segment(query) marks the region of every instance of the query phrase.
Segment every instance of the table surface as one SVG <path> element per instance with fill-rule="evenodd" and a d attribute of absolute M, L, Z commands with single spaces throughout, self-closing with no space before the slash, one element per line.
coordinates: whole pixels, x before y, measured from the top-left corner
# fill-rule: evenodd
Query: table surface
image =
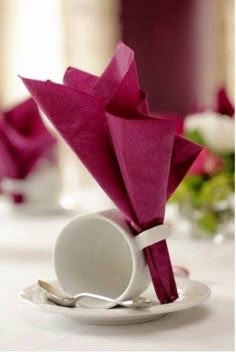
<path fill-rule="evenodd" d="M 72 216 L 38 216 L 31 217 L 0 213 L 0 284 L 1 288 L 0 315 L 0 350 L 11 351 L 122 351 L 210 351 L 234 351 L 234 242 L 230 240 L 217 245 L 209 240 L 196 240 L 190 239 L 183 233 L 176 232 L 169 240 L 169 249 L 173 264 L 187 267 L 191 273 L 191 278 L 201 281 L 209 285 L 212 291 L 211 297 L 203 304 L 191 309 L 169 314 L 158 320 L 142 324 L 117 326 L 100 326 L 80 324 L 76 319 L 69 319 L 51 314 L 39 312 L 29 308 L 19 301 L 18 294 L 23 288 L 36 282 L 38 278 L 47 279 L 55 278 L 52 261 L 53 248 L 58 234 L 65 223 L 69 220 Z"/>

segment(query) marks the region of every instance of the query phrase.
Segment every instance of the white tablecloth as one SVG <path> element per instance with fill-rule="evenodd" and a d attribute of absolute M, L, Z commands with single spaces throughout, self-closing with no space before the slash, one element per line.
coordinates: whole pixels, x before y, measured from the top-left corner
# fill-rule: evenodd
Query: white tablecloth
<path fill-rule="evenodd" d="M 226 350 L 234 350 L 234 245 L 233 240 L 218 245 L 208 241 L 195 241 L 176 233 L 169 241 L 169 247 L 173 263 L 183 265 L 190 269 L 192 278 L 204 282 L 212 288 L 212 297 L 205 303 L 195 308 L 170 314 L 158 320 L 142 324 L 121 326 L 106 326 L 84 325 L 79 323 L 74 319 L 68 319 L 51 314 L 38 312 L 27 307 L 19 301 L 18 294 L 25 287 L 36 282 L 38 278 L 45 279 L 51 279 L 55 277 L 53 270 L 52 259 L 53 247 L 58 233 L 69 217 L 62 216 L 52 217 L 22 217 L 0 215 L 0 350 L 37 351 L 45 350 L 60 351 L 108 350 L 112 351 L 127 350 L 145 351 Z"/>

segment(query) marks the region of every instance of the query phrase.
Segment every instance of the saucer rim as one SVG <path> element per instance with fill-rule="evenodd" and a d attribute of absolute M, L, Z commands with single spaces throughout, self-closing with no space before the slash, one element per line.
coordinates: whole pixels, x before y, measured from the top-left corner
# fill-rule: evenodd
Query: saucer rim
<path fill-rule="evenodd" d="M 77 317 L 78 321 L 97 324 L 107 323 L 107 324 L 121 320 L 127 320 L 127 323 L 132 323 L 131 319 L 134 318 L 135 322 L 151 321 L 161 317 L 160 316 L 170 313 L 189 309 L 201 304 L 211 296 L 211 289 L 205 283 L 190 279 L 179 278 L 177 281 L 179 291 L 183 291 L 184 286 L 190 287 L 194 286 L 201 290 L 202 294 L 198 294 L 192 299 L 187 299 L 188 290 L 184 297 L 172 303 L 160 305 L 159 302 L 148 308 L 142 309 L 113 308 L 111 309 L 88 309 L 80 307 L 70 308 L 60 307 L 51 303 L 42 304 L 36 303 L 29 299 L 29 294 L 27 297 L 27 292 L 37 291 L 37 284 L 33 284 L 28 286 L 19 293 L 19 297 L 20 301 L 32 309 L 48 313 L 67 316 Z M 55 282 L 55 279 L 48 282 Z"/>

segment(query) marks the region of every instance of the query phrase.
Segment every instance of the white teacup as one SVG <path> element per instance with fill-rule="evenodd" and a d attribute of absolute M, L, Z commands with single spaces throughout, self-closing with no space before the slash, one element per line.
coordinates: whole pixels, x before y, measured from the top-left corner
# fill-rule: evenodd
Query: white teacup
<path fill-rule="evenodd" d="M 143 252 L 143 248 L 157 242 L 170 236 L 170 230 L 168 226 L 164 224 L 152 228 L 136 236 L 132 233 L 132 229 L 118 210 L 110 210 L 93 214 L 77 216 L 68 223 L 60 233 L 56 243 L 54 255 L 54 262 L 57 279 L 64 290 L 71 295 L 86 292 L 102 295 L 121 301 L 134 298 L 140 295 L 149 285 L 151 280 Z M 103 308 L 109 308 L 115 305 L 98 300 L 85 298 L 81 302 L 90 307 Z"/>

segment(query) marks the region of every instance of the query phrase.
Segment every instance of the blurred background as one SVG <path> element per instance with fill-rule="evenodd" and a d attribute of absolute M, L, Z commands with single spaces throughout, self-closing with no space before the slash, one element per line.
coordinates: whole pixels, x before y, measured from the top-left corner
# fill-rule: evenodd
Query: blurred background
<path fill-rule="evenodd" d="M 235 143 L 234 138 L 234 81 L 235 75 L 234 0 L 0 0 L 0 285 L 1 289 L 0 312 L 0 350 L 104 350 L 137 348 L 143 350 L 154 347 L 159 350 L 168 349 L 230 351 L 234 349 L 234 265 L 234 186 Z M 97 75 L 104 71 L 120 39 L 134 50 L 141 87 L 147 93 L 151 113 L 176 119 L 176 133 L 204 146 L 203 150 L 167 204 L 165 220 L 171 227 L 172 236 L 167 241 L 175 276 L 189 276 L 209 286 L 212 290 L 212 295 L 206 305 L 171 314 L 161 319 L 158 325 L 154 322 L 138 327 L 103 329 L 88 328 L 61 317 L 29 311 L 20 303 L 18 294 L 27 286 L 37 283 L 38 279 L 48 280 L 57 278 L 53 264 L 53 253 L 56 241 L 63 227 L 76 215 L 86 212 L 100 211 L 114 206 L 72 151 L 62 139 L 30 96 L 19 76 L 44 80 L 48 79 L 62 84 L 64 72 L 69 65 Z M 32 297 L 37 303 L 38 295 L 32 292 Z"/>
<path fill-rule="evenodd" d="M 8 134 L 4 122 L 25 136 L 20 123 L 24 122 L 22 111 L 15 107 L 22 103 L 30 96 L 17 75 L 38 79 L 50 79 L 60 83 L 65 69 L 70 65 L 98 75 L 103 71 L 112 55 L 118 41 L 121 40 L 134 49 L 142 88 L 148 93 L 150 108 L 152 112 L 175 114 L 180 120 L 178 131 L 185 136 L 187 132 L 183 124 L 187 116 L 197 109 L 207 113 L 214 112 L 225 117 L 233 117 L 234 112 L 219 111 L 219 91 L 222 90 L 230 106 L 234 107 L 234 0 L 151 0 L 147 2 L 140 0 L 36 0 L 0 0 L 0 107 L 2 124 L 2 136 L 0 126 L 0 173 L 2 198 L 8 196 L 8 201 L 19 207 L 19 204 L 38 201 L 43 209 L 48 208 L 49 198 L 58 199 L 63 208 L 90 211 L 110 207 L 112 204 L 64 142 L 63 143 L 40 111 L 40 116 L 50 134 L 57 139 L 57 144 L 49 141 L 48 149 L 54 147 L 53 154 L 37 152 L 34 162 L 24 173 L 21 168 L 28 160 L 24 157 L 20 160 L 20 150 L 16 149 L 9 155 L 4 149 Z M 203 135 L 196 128 L 190 137 L 208 147 Z M 44 187 L 45 198 L 36 194 L 39 185 Z M 201 180 L 209 180 L 210 175 L 204 170 L 200 175 Z M 175 201 L 182 206 L 183 191 Z M 221 137 L 225 139 L 231 131 L 225 132 L 221 129 Z M 225 167 L 217 167 L 216 173 L 228 171 Z M 212 152 L 220 159 L 222 150 Z M 234 151 L 231 147 L 228 152 L 232 158 Z M 43 174 L 44 182 L 35 173 Z M 208 213 L 207 228 L 211 221 Z M 8 165 L 11 159 L 12 165 L 10 171 Z M 229 192 L 233 192 L 232 180 Z M 28 109 L 25 114 L 34 111 Z M 222 179 L 222 188 L 226 184 Z"/>
<path fill-rule="evenodd" d="M 151 110 L 189 112 L 197 102 L 206 105 L 212 104 L 215 89 L 224 83 L 230 96 L 233 96 L 234 86 L 234 0 L 183 0 L 176 2 L 169 0 L 149 0 L 148 5 L 143 1 L 119 0 L 1 0 L 0 5 L 1 73 L 0 103 L 2 107 L 10 106 L 27 96 L 27 92 L 17 76 L 19 74 L 31 77 L 43 78 L 61 81 L 66 66 L 75 66 L 96 74 L 100 74 L 108 62 L 119 39 L 123 41 L 135 50 L 142 87 L 148 92 Z"/>

